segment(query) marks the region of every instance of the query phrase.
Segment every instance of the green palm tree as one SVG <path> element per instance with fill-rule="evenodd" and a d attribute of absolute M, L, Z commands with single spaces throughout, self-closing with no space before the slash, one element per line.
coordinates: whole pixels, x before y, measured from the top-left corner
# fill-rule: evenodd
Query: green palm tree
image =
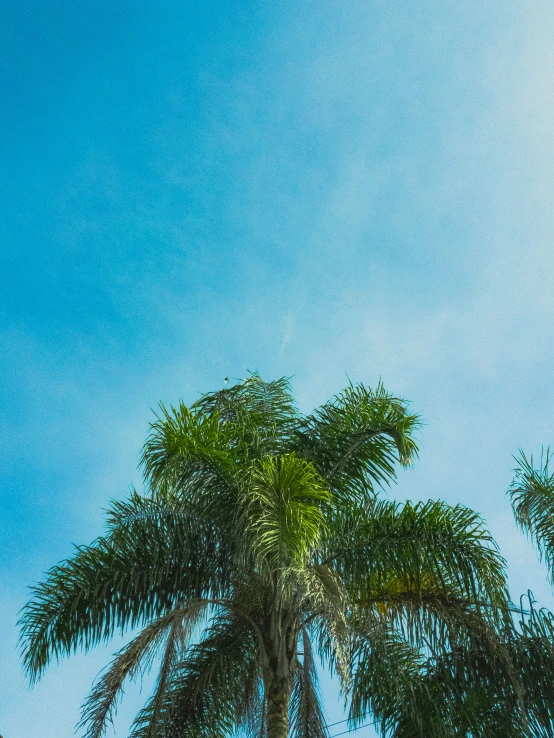
<path fill-rule="evenodd" d="M 538 467 L 536 467 L 532 456 L 528 458 L 522 450 L 516 458 L 517 465 L 512 483 L 508 491 L 516 521 L 520 528 L 529 536 L 536 546 L 540 557 L 547 565 L 551 582 L 554 586 L 554 475 L 549 468 L 551 456 L 549 449 L 542 453 Z"/>
<path fill-rule="evenodd" d="M 38 679 L 51 660 L 94 645 L 126 630 L 139 630 L 98 679 L 84 705 L 82 723 L 87 738 L 99 738 L 112 717 L 125 680 L 137 677 L 156 660 L 159 670 L 155 691 L 133 725 L 132 737 L 214 737 L 245 731 L 253 738 L 323 738 L 328 735 L 318 691 L 317 658 L 339 676 L 354 726 L 370 711 L 386 731 L 399 735 L 452 736 L 448 722 L 438 718 L 432 732 L 426 732 L 421 695 L 435 711 L 444 712 L 445 700 L 461 699 L 486 684 L 486 671 L 504 675 L 526 736 L 530 735 L 520 676 L 510 650 L 513 626 L 503 560 L 478 515 L 467 508 L 436 502 L 399 504 L 377 495 L 395 479 L 397 464 L 409 465 L 418 454 L 414 435 L 421 423 L 402 400 L 387 393 L 380 384 L 376 390 L 353 384 L 310 415 L 302 415 L 295 406 L 287 379 L 265 384 L 256 373 L 236 385 L 204 396 L 190 407 L 161 408 L 141 454 L 146 493 L 111 504 L 105 535 L 49 571 L 44 582 L 36 586 L 21 619 L 24 664 L 32 680 Z M 435 697 L 424 681 L 432 674 L 455 674 L 465 662 L 463 685 L 458 689 L 455 678 Z"/>

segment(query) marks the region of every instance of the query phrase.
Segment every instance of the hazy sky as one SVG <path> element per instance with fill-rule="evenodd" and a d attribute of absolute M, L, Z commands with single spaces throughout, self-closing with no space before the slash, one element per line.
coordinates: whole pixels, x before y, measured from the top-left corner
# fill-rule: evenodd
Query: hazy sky
<path fill-rule="evenodd" d="M 289 374 L 303 410 L 323 402 L 352 379 L 374 385 L 381 376 L 389 390 L 407 397 L 426 420 L 419 464 L 401 475 L 395 497 L 462 502 L 481 510 L 508 560 L 513 600 L 530 587 L 541 603 L 552 605 L 544 569 L 514 525 L 505 495 L 518 446 L 536 452 L 553 440 L 554 290 L 554 12 L 549 1 L 406 0 L 152 1 L 7 0 L 1 25 L 0 328 L 1 641 L 0 731 L 5 738 L 70 738 L 90 683 L 115 645 L 53 665 L 39 685 L 29 692 L 17 658 L 15 621 L 31 584 L 78 543 L 88 543 L 102 532 L 102 508 L 141 481 L 136 469 L 138 453 L 158 401 L 191 400 L 252 368 L 268 378 Z M 142 697 L 132 688 L 116 722 L 122 737 Z M 326 684 L 329 720 L 342 717 Z"/>

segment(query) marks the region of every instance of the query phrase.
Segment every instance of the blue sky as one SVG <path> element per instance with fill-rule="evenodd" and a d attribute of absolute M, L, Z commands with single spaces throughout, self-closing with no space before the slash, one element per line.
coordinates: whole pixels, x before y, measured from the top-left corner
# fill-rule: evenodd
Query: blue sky
<path fill-rule="evenodd" d="M 373 385 L 381 376 L 389 389 L 410 399 L 426 421 L 419 464 L 401 475 L 395 497 L 463 502 L 483 513 L 507 558 L 514 599 L 530 587 L 543 604 L 553 605 L 543 569 L 513 523 L 505 494 L 518 446 L 533 452 L 552 441 L 554 337 L 554 110 L 552 9 L 547 2 L 362 1 L 348 0 L 158 2 L 7 2 L 1 27 L 0 310 L 1 662 L 0 731 L 5 738 L 70 738 L 89 684 L 115 646 L 54 665 L 39 685 L 29 692 L 15 651 L 17 613 L 41 572 L 102 532 L 102 509 L 140 479 L 135 466 L 153 409 L 159 401 L 189 400 L 255 368 L 268 378 L 289 374 L 305 411 L 339 391 L 350 377 Z M 131 688 L 115 725 L 122 736 L 142 696 Z M 325 684 L 330 720 L 340 720 L 331 685 Z"/>

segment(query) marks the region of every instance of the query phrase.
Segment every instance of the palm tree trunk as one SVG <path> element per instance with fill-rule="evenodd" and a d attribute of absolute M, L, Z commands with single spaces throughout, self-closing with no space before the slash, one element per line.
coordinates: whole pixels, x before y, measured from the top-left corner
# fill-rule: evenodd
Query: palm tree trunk
<path fill-rule="evenodd" d="M 267 738 L 288 738 L 288 711 L 291 692 L 291 684 L 289 679 L 274 677 L 267 692 Z"/>

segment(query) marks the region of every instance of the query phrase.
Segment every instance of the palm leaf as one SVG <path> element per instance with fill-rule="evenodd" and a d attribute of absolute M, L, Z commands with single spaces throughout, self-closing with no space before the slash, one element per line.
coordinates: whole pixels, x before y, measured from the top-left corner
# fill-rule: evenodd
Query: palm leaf
<path fill-rule="evenodd" d="M 291 738 L 328 738 L 329 734 L 327 729 L 320 696 L 317 671 L 310 640 L 305 628 L 302 633 L 303 654 L 302 663 L 298 664 L 295 674 L 294 684 L 290 704 L 290 728 Z"/>
<path fill-rule="evenodd" d="M 301 454 L 312 461 L 320 473 L 339 497 L 348 500 L 362 498 L 379 487 L 385 486 L 395 479 L 395 466 L 399 462 L 405 465 L 411 463 L 417 455 L 417 445 L 414 439 L 414 433 L 420 426 L 418 415 L 410 414 L 404 401 L 389 394 L 380 383 L 375 391 L 362 385 L 352 385 L 305 419 L 297 432 L 297 446 Z"/>
<path fill-rule="evenodd" d="M 357 628 L 352 654 L 354 674 L 350 694 L 349 724 L 353 728 L 360 724 L 369 713 L 379 720 L 384 731 L 391 731 L 398 723 L 398 710 L 410 697 L 420 678 L 425 661 L 420 651 L 400 635 L 390 623 L 380 618 L 375 618 L 362 628 Z"/>
<path fill-rule="evenodd" d="M 216 416 L 228 427 L 235 436 L 236 442 L 248 448 L 250 456 L 260 458 L 264 453 L 277 454 L 290 451 L 290 438 L 296 427 L 299 416 L 290 388 L 290 380 L 284 377 L 272 382 L 264 382 L 258 373 L 254 372 L 230 388 L 205 395 L 193 405 L 193 411 L 210 418 Z"/>
<path fill-rule="evenodd" d="M 162 668 L 160 675 L 160 685 L 166 679 L 172 663 L 178 651 L 177 644 L 185 640 L 187 633 L 198 619 L 204 606 L 203 603 L 197 603 L 187 608 L 178 608 L 150 624 L 128 644 L 118 652 L 112 663 L 101 676 L 84 705 L 82 717 L 79 727 L 86 727 L 85 738 L 100 738 L 104 733 L 115 711 L 118 698 L 122 691 L 125 680 L 134 678 L 148 669 L 164 641 L 166 645 Z"/>
<path fill-rule="evenodd" d="M 554 473 L 550 473 L 549 466 L 551 455 L 548 448 L 541 456 L 541 462 L 538 468 L 535 468 L 532 455 L 529 460 L 521 450 L 514 479 L 508 491 L 511 501 L 516 521 L 523 531 L 530 535 L 537 547 L 541 558 L 546 561 L 549 570 L 551 581 L 554 585 Z"/>
<path fill-rule="evenodd" d="M 485 602 L 498 607 L 507 600 L 505 564 L 490 534 L 477 514 L 461 505 L 452 507 L 440 502 L 398 504 L 387 501 L 380 501 L 368 506 L 366 521 L 356 521 L 355 537 L 349 545 L 345 543 L 347 536 L 338 531 L 337 539 L 330 541 L 324 560 L 337 571 L 355 602 L 369 599 L 393 578 L 402 583 L 403 588 L 416 594 L 423 591 L 432 581 L 435 591 L 457 591 L 459 596 L 476 603 Z"/>
<path fill-rule="evenodd" d="M 319 476 L 310 463 L 290 454 L 278 457 L 268 457 L 254 464 L 243 479 L 240 502 L 242 511 L 241 520 L 241 529 L 245 534 L 245 541 L 258 566 L 271 572 L 283 571 L 292 566 L 302 567 L 325 529 L 325 507 L 330 503 L 330 495 Z"/>
<path fill-rule="evenodd" d="M 177 664 L 158 702 L 158 710 L 155 724 L 161 735 L 177 735 L 187 738 L 194 736 L 219 737 L 232 734 L 240 725 L 247 724 L 253 712 L 253 706 L 261 697 L 261 686 L 258 656 L 259 645 L 255 635 L 244 619 L 231 612 L 216 616 L 202 641 L 190 649 L 181 662 Z M 145 738 L 154 723 L 154 700 L 140 714 L 133 729 L 132 738 Z"/>
<path fill-rule="evenodd" d="M 21 619 L 24 664 L 32 678 L 38 678 L 51 659 L 68 654 L 80 647 L 87 649 L 129 627 L 134 628 L 161 617 L 185 600 L 220 596 L 225 589 L 230 589 L 228 552 L 219 544 L 216 530 L 193 515 L 176 516 L 173 510 L 164 511 L 160 506 L 156 506 L 156 515 L 151 515 L 153 502 L 134 494 L 128 503 L 116 503 L 110 513 L 110 534 L 87 547 L 79 547 L 73 557 L 49 570 L 45 581 L 32 588 L 33 598 L 24 609 Z M 134 516 L 132 524 L 123 523 Z"/>
<path fill-rule="evenodd" d="M 146 483 L 156 492 L 176 494 L 199 512 L 206 511 L 223 526 L 236 505 L 237 497 L 236 479 L 238 464 L 248 456 L 248 447 L 237 442 L 232 427 L 222 423 L 217 415 L 209 416 L 196 413 L 181 403 L 177 408 L 167 409 L 162 405 L 160 413 L 151 425 L 149 435 L 142 451 L 141 461 Z"/>
<path fill-rule="evenodd" d="M 336 574 L 332 569 L 322 565 L 312 565 L 299 573 L 299 592 L 301 605 L 305 613 L 305 623 L 318 644 L 320 658 L 334 671 L 339 675 L 343 689 L 347 690 L 350 684 L 351 644 L 351 634 L 348 615 L 349 603 L 348 596 Z"/>

